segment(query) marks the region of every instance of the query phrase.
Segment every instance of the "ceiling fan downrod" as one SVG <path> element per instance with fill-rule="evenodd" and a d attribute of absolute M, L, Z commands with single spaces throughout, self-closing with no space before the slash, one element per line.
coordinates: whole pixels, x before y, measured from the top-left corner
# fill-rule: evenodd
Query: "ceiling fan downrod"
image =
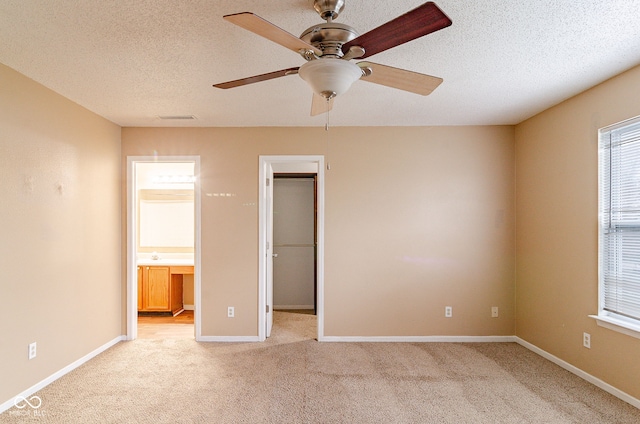
<path fill-rule="evenodd" d="M 300 39 L 322 51 L 322 57 L 329 58 L 342 58 L 347 55 L 342 50 L 342 46 L 352 40 L 359 36 L 358 32 L 353 28 L 347 25 L 333 22 L 345 8 L 345 0 L 314 0 L 314 8 L 322 18 L 326 20 L 326 23 L 314 25 L 303 32 Z M 318 59 L 319 55 L 311 55 L 306 52 L 301 52 L 301 54 L 307 61 Z M 349 56 L 344 58 L 346 61 L 358 56 L 359 51 L 347 52 Z"/>
<path fill-rule="evenodd" d="M 339 14 L 343 11 L 345 4 L 345 0 L 314 0 L 314 8 L 322 18 L 327 21 L 330 21 L 337 18 Z"/>

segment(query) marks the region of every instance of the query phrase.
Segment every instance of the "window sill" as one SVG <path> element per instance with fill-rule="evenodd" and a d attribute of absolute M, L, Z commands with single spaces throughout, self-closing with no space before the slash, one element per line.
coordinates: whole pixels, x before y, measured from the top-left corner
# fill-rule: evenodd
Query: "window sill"
<path fill-rule="evenodd" d="M 609 315 L 589 315 L 589 317 L 594 318 L 599 326 L 637 338 L 640 338 L 640 324 L 632 320 L 613 316 Z"/>

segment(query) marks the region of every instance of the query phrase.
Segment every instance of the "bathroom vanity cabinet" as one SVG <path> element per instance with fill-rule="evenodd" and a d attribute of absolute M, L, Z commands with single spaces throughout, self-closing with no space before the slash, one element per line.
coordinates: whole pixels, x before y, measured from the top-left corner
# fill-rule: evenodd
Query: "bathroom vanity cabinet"
<path fill-rule="evenodd" d="M 183 310 L 183 274 L 193 274 L 193 266 L 170 266 L 148 265 L 139 265 L 137 269 L 138 275 L 138 311 L 143 312 L 168 312 L 175 315 Z"/>

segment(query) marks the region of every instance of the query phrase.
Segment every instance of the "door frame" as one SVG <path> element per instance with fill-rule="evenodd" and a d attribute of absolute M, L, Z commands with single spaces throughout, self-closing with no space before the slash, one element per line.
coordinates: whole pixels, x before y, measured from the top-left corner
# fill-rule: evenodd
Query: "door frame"
<path fill-rule="evenodd" d="M 273 258 L 267 258 L 268 250 L 266 245 L 268 233 L 273 227 L 273 220 L 270 214 L 267 199 L 268 190 L 267 181 L 268 169 L 272 168 L 274 172 L 301 172 L 296 170 L 315 165 L 317 176 L 317 313 L 317 340 L 321 342 L 324 337 L 324 219 L 324 188 L 325 184 L 324 163 L 324 156 L 318 155 L 265 156 L 261 155 L 259 159 L 259 266 L 258 303 L 258 337 L 260 341 L 266 340 L 268 279 L 267 274 L 267 261 Z M 273 181 L 270 182 L 272 188 Z"/>
<path fill-rule="evenodd" d="M 201 222 L 200 157 L 201 156 L 127 156 L 127 193 L 126 197 L 127 211 L 126 219 L 127 225 L 126 240 L 127 244 L 126 267 L 127 293 L 126 317 L 127 329 L 126 340 L 133 340 L 137 338 L 138 329 L 137 320 L 138 302 L 137 279 L 136 239 L 137 229 L 137 199 L 135 187 L 136 178 L 135 165 L 139 163 L 186 162 L 192 162 L 194 166 L 194 174 L 196 178 L 194 185 L 194 288 L 194 326 L 195 340 L 200 342 L 201 336 Z"/>

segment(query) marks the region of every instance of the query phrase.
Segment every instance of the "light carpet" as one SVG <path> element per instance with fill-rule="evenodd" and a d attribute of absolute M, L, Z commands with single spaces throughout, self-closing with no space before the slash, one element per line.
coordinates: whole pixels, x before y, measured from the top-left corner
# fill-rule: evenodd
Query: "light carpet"
<path fill-rule="evenodd" d="M 273 336 L 265 343 L 200 343 L 187 339 L 141 340 L 120 343 L 36 393 L 43 402 L 37 413 L 13 408 L 0 415 L 0 422 L 105 423 L 494 423 L 640 423 L 640 411 L 515 343 L 318 343 L 315 339 L 315 316 L 276 312 Z"/>

